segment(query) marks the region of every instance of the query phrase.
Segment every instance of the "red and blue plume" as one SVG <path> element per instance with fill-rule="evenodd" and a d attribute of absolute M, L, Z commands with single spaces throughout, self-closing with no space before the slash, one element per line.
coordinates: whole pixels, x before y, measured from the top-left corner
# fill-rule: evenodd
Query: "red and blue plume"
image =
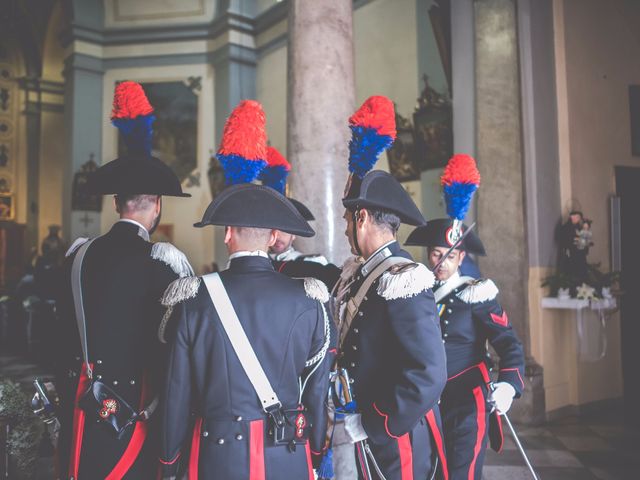
<path fill-rule="evenodd" d="M 362 179 L 374 166 L 380 154 L 392 145 L 396 137 L 395 112 L 393 102 L 385 96 L 370 96 L 363 104 L 349 119 L 352 136 L 349 146 L 349 168 L 350 172 Z"/>
<path fill-rule="evenodd" d="M 284 156 L 275 148 L 271 146 L 267 146 L 267 167 L 262 171 L 261 178 L 263 184 L 274 189 L 283 195 L 285 195 L 286 189 L 286 181 L 291 169 L 291 166 Z"/>
<path fill-rule="evenodd" d="M 480 183 L 480 174 L 477 168 L 475 160 L 471 156 L 464 154 L 456 154 L 449 160 L 441 177 L 441 185 L 443 186 L 444 196 L 448 216 L 455 220 L 463 221 L 469 209 L 473 195 L 478 188 Z"/>
<path fill-rule="evenodd" d="M 126 81 L 118 84 L 115 89 L 111 117 L 112 124 L 118 128 L 131 155 L 140 154 L 150 156 L 151 152 L 153 131 L 152 124 L 155 118 L 152 114 L 154 109 L 150 104 L 141 85 L 131 81 Z"/>
<path fill-rule="evenodd" d="M 231 185 L 252 182 L 257 179 L 267 164 L 266 143 L 267 139 L 266 132 L 266 120 L 264 112 L 260 103 L 253 100 L 242 100 L 232 112 L 225 123 L 221 145 L 216 155 L 224 170 L 227 185 Z"/>

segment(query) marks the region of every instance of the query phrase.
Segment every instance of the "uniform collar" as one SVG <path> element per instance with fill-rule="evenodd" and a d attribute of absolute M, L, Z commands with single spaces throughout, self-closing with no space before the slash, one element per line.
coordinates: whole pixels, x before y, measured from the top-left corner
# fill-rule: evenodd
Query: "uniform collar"
<path fill-rule="evenodd" d="M 124 225 L 126 226 L 131 225 L 137 228 L 137 234 L 144 240 L 148 242 L 150 241 L 149 233 L 145 227 L 140 223 L 134 220 L 126 218 L 122 218 L 117 221 L 114 225 L 114 227 L 120 225 Z"/>
<path fill-rule="evenodd" d="M 239 273 L 242 272 L 267 271 L 274 271 L 271 261 L 264 251 L 265 255 L 239 255 L 230 257 L 228 265 L 228 270 Z"/>
<path fill-rule="evenodd" d="M 269 256 L 275 261 L 291 261 L 295 260 L 303 254 L 294 248 L 290 246 L 290 248 L 283 252 L 279 254 L 273 254 Z"/>
<path fill-rule="evenodd" d="M 459 270 L 452 274 L 448 279 L 444 281 L 440 281 L 436 280 L 436 289 L 434 290 L 437 290 L 448 285 L 450 285 L 458 282 L 460 277 L 460 275 Z"/>
<path fill-rule="evenodd" d="M 387 258 L 393 255 L 399 251 L 399 243 L 395 240 L 391 240 L 393 241 L 388 242 L 377 249 L 364 263 L 361 268 L 362 277 L 366 277 L 372 271 L 383 261 Z"/>
<path fill-rule="evenodd" d="M 253 256 L 260 257 L 269 258 L 268 255 L 265 251 L 260 250 L 257 250 L 253 251 L 239 251 L 235 252 L 229 256 L 229 261 L 230 261 L 236 258 L 247 257 Z"/>
<path fill-rule="evenodd" d="M 462 285 L 466 283 L 470 280 L 470 277 L 462 276 L 460 274 L 457 270 L 450 278 L 443 282 L 438 285 L 439 282 L 436 283 L 436 287 L 434 290 L 434 295 L 436 303 L 447 297 L 452 292 Z"/>

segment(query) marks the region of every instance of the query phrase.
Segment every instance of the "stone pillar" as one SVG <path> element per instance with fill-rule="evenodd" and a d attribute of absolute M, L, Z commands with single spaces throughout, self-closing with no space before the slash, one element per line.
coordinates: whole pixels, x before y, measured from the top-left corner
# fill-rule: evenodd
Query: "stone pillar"
<path fill-rule="evenodd" d="M 64 76 L 65 80 L 64 100 L 65 108 L 64 115 L 67 134 L 67 162 L 64 174 L 63 195 L 63 238 L 69 243 L 79 236 L 98 236 L 101 232 L 101 215 L 97 212 L 72 211 L 71 207 L 73 179 L 75 174 L 93 155 L 97 155 L 97 163 L 102 164 L 105 159 L 100 158 L 102 147 L 102 126 L 108 119 L 108 112 L 103 112 L 103 66 L 100 58 L 78 53 L 71 53 L 65 60 Z"/>
<path fill-rule="evenodd" d="M 289 13 L 287 155 L 293 166 L 290 195 L 304 202 L 312 211 L 317 220 L 313 224 L 317 236 L 310 239 L 299 239 L 299 249 L 309 253 L 322 253 L 335 263 L 341 263 L 349 254 L 348 242 L 344 234 L 345 226 L 341 201 L 347 177 L 348 145 L 350 134 L 347 122 L 355 107 L 355 95 L 352 23 L 352 2 L 343 0 L 325 0 L 321 1 L 291 0 Z"/>
<path fill-rule="evenodd" d="M 515 408 L 513 416 L 522 421 L 539 422 L 544 411 L 544 399 L 541 368 L 531 359 L 528 300 L 528 243 L 526 223 L 522 134 L 522 122 L 518 30 L 515 0 L 475 0 L 475 13 L 477 158 L 483 182 L 478 195 L 477 212 L 479 233 L 487 249 L 488 257 L 480 259 L 480 266 L 485 276 L 495 279 L 501 290 L 501 301 L 524 346 L 527 357 L 526 391 L 522 403 Z"/>
<path fill-rule="evenodd" d="M 220 146 L 225 122 L 232 110 L 243 100 L 256 98 L 255 72 L 257 60 L 255 49 L 244 46 L 230 43 L 221 47 L 212 54 L 210 60 L 215 72 L 214 90 L 215 108 L 215 150 Z M 224 227 L 214 227 L 214 259 L 220 269 L 224 269 L 228 258 L 228 254 L 224 239 Z"/>
<path fill-rule="evenodd" d="M 40 184 L 39 180 L 40 170 L 41 113 L 40 90 L 39 79 L 26 79 L 23 86 L 27 98 L 26 105 L 24 112 L 26 119 L 27 145 L 27 237 L 29 249 L 35 248 L 38 249 L 39 245 L 39 198 Z"/>

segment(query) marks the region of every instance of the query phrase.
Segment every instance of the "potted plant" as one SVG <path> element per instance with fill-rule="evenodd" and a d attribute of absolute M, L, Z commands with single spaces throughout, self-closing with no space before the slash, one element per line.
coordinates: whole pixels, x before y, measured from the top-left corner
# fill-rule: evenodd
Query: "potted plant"
<path fill-rule="evenodd" d="M 571 298 L 571 294 L 576 286 L 575 280 L 569 275 L 559 271 L 544 278 L 541 285 L 543 288 L 548 287 L 550 295 L 562 299 L 567 299 Z"/>
<path fill-rule="evenodd" d="M 589 284 L 595 288 L 596 292 L 600 298 L 612 298 L 612 289 L 617 290 L 619 286 L 620 272 L 616 271 L 608 272 L 602 272 L 600 269 L 600 264 L 589 264 Z"/>
<path fill-rule="evenodd" d="M 6 447 L 10 460 L 9 465 L 10 475 L 6 478 L 21 479 L 30 479 L 35 477 L 36 466 L 39 455 L 39 448 L 44 431 L 44 424 L 33 412 L 30 407 L 30 401 L 18 384 L 3 378 L 0 382 L 0 424 L 9 426 L 6 443 Z"/>

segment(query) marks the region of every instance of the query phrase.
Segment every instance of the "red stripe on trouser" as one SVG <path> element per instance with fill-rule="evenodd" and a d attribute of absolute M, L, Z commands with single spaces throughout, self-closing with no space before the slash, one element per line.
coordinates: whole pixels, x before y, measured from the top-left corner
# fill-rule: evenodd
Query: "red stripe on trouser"
<path fill-rule="evenodd" d="M 188 480 L 198 480 L 198 465 L 199 457 L 200 439 L 203 420 L 202 418 L 198 418 L 195 423 L 193 431 L 191 449 L 189 461 Z"/>
<path fill-rule="evenodd" d="M 413 471 L 412 448 L 410 438 L 408 432 L 397 439 L 400 460 L 401 470 L 401 480 L 413 480 Z"/>
<path fill-rule="evenodd" d="M 312 463 L 311 452 L 310 447 L 308 441 L 305 445 L 305 448 L 307 460 L 309 479 L 310 480 L 314 480 L 313 466 Z"/>
<path fill-rule="evenodd" d="M 437 423 L 433 409 L 426 413 L 426 419 L 429 426 L 434 437 L 434 439 L 438 453 L 438 456 L 441 462 L 443 475 L 444 480 L 448 480 L 448 469 L 446 457 L 444 450 L 444 446 L 443 439 L 442 435 Z"/>
<path fill-rule="evenodd" d="M 78 474 L 83 435 L 84 431 L 85 415 L 84 411 L 77 404 L 89 387 L 90 382 L 86 372 L 86 364 L 82 364 L 75 400 L 73 420 L 73 433 L 70 456 L 69 469 L 69 477 L 74 478 L 78 478 Z M 94 366 L 91 363 L 91 368 Z"/>
<path fill-rule="evenodd" d="M 473 459 L 470 465 L 468 475 L 468 480 L 475 480 L 475 467 L 477 459 L 481 451 L 486 429 L 485 420 L 485 398 L 481 387 L 474 387 L 473 392 L 476 405 L 476 415 L 477 427 L 476 440 Z"/>
<path fill-rule="evenodd" d="M 249 473 L 249 480 L 264 480 L 266 476 L 265 472 L 264 449 L 264 422 L 261 418 L 260 420 L 255 420 L 250 422 L 250 437 L 249 454 L 250 458 Z"/>
<path fill-rule="evenodd" d="M 128 445 L 125 451 L 116 465 L 104 480 L 120 480 L 129 470 L 136 460 L 141 450 L 146 438 L 147 432 L 147 425 L 146 421 L 137 421 L 135 425 L 134 430 Z M 143 376 L 143 383 L 139 408 L 141 411 L 148 402 L 149 393 L 146 380 Z"/>

